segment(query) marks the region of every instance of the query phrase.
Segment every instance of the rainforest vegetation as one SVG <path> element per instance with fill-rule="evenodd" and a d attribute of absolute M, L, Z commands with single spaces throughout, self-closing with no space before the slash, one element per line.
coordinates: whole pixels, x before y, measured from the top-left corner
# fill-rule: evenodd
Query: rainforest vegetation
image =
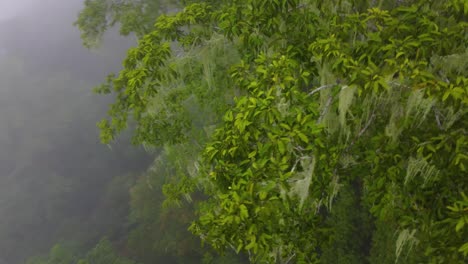
<path fill-rule="evenodd" d="M 17 133 L 0 133 L 3 160 L 16 160 L 9 173 L 1 178 L 1 187 L 25 181 L 0 193 L 13 196 L 18 204 L 36 202 L 20 212 L 17 205 L 0 203 L 0 262 L 38 264 L 269 263 L 379 264 L 412 263 L 468 263 L 468 0 L 184 0 L 85 0 L 73 24 L 81 34 L 81 44 L 96 54 L 110 54 L 109 67 L 100 67 L 111 73 L 93 91 L 102 95 L 85 96 L 94 80 L 74 75 L 79 69 L 71 68 L 68 74 L 54 70 L 46 79 L 38 77 L 25 83 L 21 76 L 33 74 L 17 59 L 0 57 L 2 89 L 2 110 L 17 87 L 37 85 L 49 87 L 46 93 L 29 93 L 20 109 L 30 107 L 28 115 L 18 116 L 13 105 L 0 115 Z M 42 165 L 39 178 L 27 170 L 34 160 Z M 10 146 L 21 133 L 32 134 L 19 146 Z M 86 120 L 100 117 L 98 136 Z M 42 96 L 47 97 L 48 104 L 34 104 Z M 51 114 L 63 122 L 50 124 Z M 46 185 L 41 193 L 27 190 Z M 46 155 L 52 164 L 40 163 Z M 119 57 L 122 49 L 126 50 L 125 58 Z M 9 122 L 8 110 L 15 113 Z"/>

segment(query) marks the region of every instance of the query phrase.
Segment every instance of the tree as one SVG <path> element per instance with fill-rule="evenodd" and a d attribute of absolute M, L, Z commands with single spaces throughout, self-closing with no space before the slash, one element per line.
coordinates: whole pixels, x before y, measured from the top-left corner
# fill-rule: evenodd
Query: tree
<path fill-rule="evenodd" d="M 381 227 L 373 231 L 374 242 L 369 254 L 376 254 L 389 244 L 374 239 L 388 239 L 394 246 L 392 262 L 463 263 L 467 254 L 466 199 L 462 191 L 467 189 L 466 176 L 468 79 L 462 74 L 468 70 L 467 25 L 468 6 L 463 0 L 441 1 L 346 1 L 250 0 L 246 1 L 222 1 L 218 4 L 196 3 L 173 15 L 159 17 L 152 31 L 140 38 L 138 47 L 130 50 L 119 75 L 110 77 L 97 91 L 117 94 L 109 113 L 110 119 L 100 123 L 103 142 L 109 142 L 126 127 L 129 120 L 135 121 L 135 142 L 151 146 L 191 142 L 190 131 L 203 131 L 187 118 L 185 106 L 179 100 L 192 95 L 199 100 L 193 105 L 204 106 L 206 91 L 223 97 L 234 96 L 219 102 L 223 117 L 213 119 L 217 128 L 203 148 L 196 176 L 186 175 L 190 180 L 170 192 L 176 195 L 187 193 L 187 186 L 198 186 L 209 198 L 198 204 L 198 216 L 190 230 L 219 251 L 230 249 L 246 252 L 253 262 L 282 263 L 315 263 L 325 256 L 323 252 L 338 229 L 332 220 L 334 206 L 340 198 L 340 189 L 349 186 L 372 217 L 377 228 L 386 222 L 395 229 L 390 236 Z M 209 68 L 210 78 L 205 78 L 207 70 L 188 73 L 175 66 L 185 54 L 198 54 L 218 38 L 237 51 L 238 56 L 221 67 Z M 197 92 L 180 93 L 179 84 L 189 82 Z M 210 85 L 213 76 L 220 76 Z"/>
<path fill-rule="evenodd" d="M 135 264 L 135 262 L 131 260 L 124 258 L 118 256 L 114 250 L 111 243 L 106 239 L 102 239 L 93 249 L 89 251 L 85 259 L 78 261 L 79 264 L 109 263 L 120 264 Z"/>
<path fill-rule="evenodd" d="M 60 244 L 55 245 L 51 250 L 48 257 L 42 258 L 36 258 L 31 260 L 26 263 L 31 264 L 70 264 L 74 263 L 83 264 L 102 264 L 106 263 L 119 264 L 136 264 L 136 262 L 126 258 L 118 256 L 109 240 L 105 239 L 102 239 L 87 253 L 85 258 L 80 259 L 71 251 L 74 251 Z"/>
<path fill-rule="evenodd" d="M 50 251 L 49 256 L 45 257 L 34 258 L 28 261 L 27 264 L 67 264 L 74 263 L 75 260 L 76 262 L 76 257 L 71 249 L 67 247 L 60 244 L 56 244 Z"/>

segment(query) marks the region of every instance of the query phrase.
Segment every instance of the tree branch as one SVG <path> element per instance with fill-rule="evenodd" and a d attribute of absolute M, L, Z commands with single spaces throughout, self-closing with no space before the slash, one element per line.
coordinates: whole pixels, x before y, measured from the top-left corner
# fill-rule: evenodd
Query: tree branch
<path fill-rule="evenodd" d="M 324 85 L 319 87 L 315 89 L 307 95 L 310 96 L 318 92 L 327 88 L 333 87 L 334 86 L 338 84 L 327 84 L 329 85 Z"/>
<path fill-rule="evenodd" d="M 437 124 L 440 130 L 443 130 L 443 128 L 440 118 L 441 113 L 440 112 L 435 106 L 433 109 Z"/>
<path fill-rule="evenodd" d="M 324 108 L 321 113 L 317 121 L 317 124 L 321 123 L 322 120 L 325 115 L 328 111 L 330 106 L 333 101 L 333 96 L 329 96 L 329 97 L 326 103 Z"/>
<path fill-rule="evenodd" d="M 296 253 L 294 253 L 286 260 L 285 264 L 291 263 L 289 262 L 295 257 Z"/>
<path fill-rule="evenodd" d="M 358 134 L 348 146 L 343 151 L 339 156 L 339 159 L 349 152 L 349 151 L 354 145 L 359 138 L 364 134 L 371 124 L 372 122 L 375 118 L 375 110 L 374 108 L 370 117 L 367 121 L 365 125 L 360 131 Z M 338 164 L 337 164 L 334 170 L 334 174 L 336 175 L 338 170 Z"/>

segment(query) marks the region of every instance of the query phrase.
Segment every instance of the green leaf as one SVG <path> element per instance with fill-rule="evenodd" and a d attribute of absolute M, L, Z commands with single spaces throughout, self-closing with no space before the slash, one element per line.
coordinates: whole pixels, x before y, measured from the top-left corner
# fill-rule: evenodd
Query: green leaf
<path fill-rule="evenodd" d="M 241 204 L 239 208 L 240 208 L 240 215 L 241 219 L 245 219 L 248 218 L 249 215 L 247 207 L 243 204 Z"/>
<path fill-rule="evenodd" d="M 304 143 L 309 143 L 309 139 L 301 132 L 299 131 L 295 131 L 296 133 Z"/>
<path fill-rule="evenodd" d="M 463 244 L 461 247 L 460 247 L 458 251 L 463 253 L 463 254 L 465 257 L 468 256 L 468 243 Z"/>
<path fill-rule="evenodd" d="M 240 241 L 236 249 L 236 253 L 239 254 L 239 253 L 242 249 L 243 247 L 243 243 L 241 242 Z"/>
<path fill-rule="evenodd" d="M 455 229 L 456 231 L 457 232 L 458 232 L 465 226 L 465 222 L 463 218 L 459 220 L 457 224 Z"/>
<path fill-rule="evenodd" d="M 284 154 L 286 150 L 285 145 L 281 139 L 277 141 L 276 140 L 280 154 L 284 155 L 282 154 Z"/>

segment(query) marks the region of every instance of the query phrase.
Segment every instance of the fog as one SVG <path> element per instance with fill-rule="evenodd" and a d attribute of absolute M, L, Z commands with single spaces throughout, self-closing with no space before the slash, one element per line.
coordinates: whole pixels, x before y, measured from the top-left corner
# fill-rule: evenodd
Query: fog
<path fill-rule="evenodd" d="M 32 4 L 37 1 L 28 0 L 8 1 L 4 0 L 0 2 L 0 21 L 14 17 L 18 14 L 27 10 L 28 10 L 28 5 Z"/>
<path fill-rule="evenodd" d="M 10 264 L 23 263 L 30 257 L 45 253 L 58 241 L 70 241 L 84 247 L 94 244 L 102 236 L 114 237 L 122 232 L 122 225 L 128 213 L 128 189 L 140 171 L 148 165 L 152 159 L 140 149 L 130 146 L 125 136 L 110 148 L 99 143 L 98 131 L 95 125 L 105 114 L 109 100 L 95 95 L 91 91 L 108 73 L 119 69 L 120 62 L 129 46 L 133 44 L 133 40 L 120 38 L 118 34 L 108 33 L 101 48 L 92 52 L 82 47 L 79 32 L 72 24 L 82 4 L 82 0 L 10 0 L 0 0 L 0 264 L 6 263 Z"/>
<path fill-rule="evenodd" d="M 17 16 L 31 15 L 35 15 L 36 18 L 40 18 L 41 15 L 62 12 L 60 11 L 66 10 L 70 11 L 66 15 L 70 15 L 71 11 L 76 13 L 82 5 L 83 1 L 71 0 L 62 1 L 56 0 L 2 0 L 0 3 L 0 18 L 5 19 L 11 18 Z M 46 13 L 38 14 L 41 12 L 45 12 Z M 69 19 L 73 20 L 74 16 Z"/>

